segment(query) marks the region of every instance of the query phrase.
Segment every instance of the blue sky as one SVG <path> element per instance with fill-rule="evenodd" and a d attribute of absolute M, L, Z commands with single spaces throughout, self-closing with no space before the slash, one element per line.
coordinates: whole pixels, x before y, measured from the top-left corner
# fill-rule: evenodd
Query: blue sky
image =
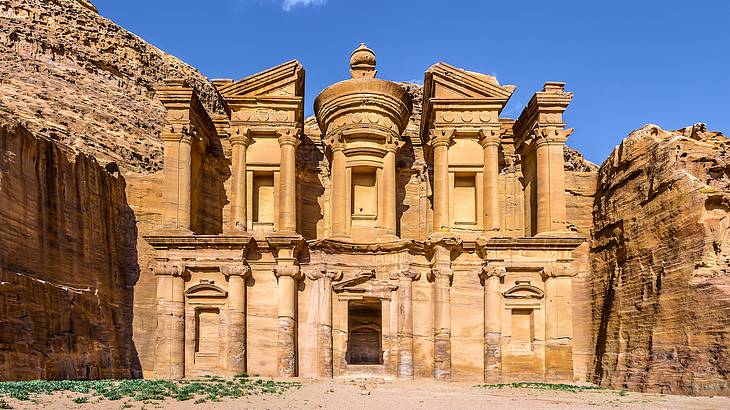
<path fill-rule="evenodd" d="M 705 121 L 710 129 L 730 133 L 730 1 L 615 0 L 611 1 L 511 1 L 287 0 L 93 0 L 102 14 L 153 44 L 192 65 L 211 78 L 240 78 L 291 59 L 298 59 L 306 68 L 306 110 L 311 115 L 313 98 L 327 85 L 348 78 L 348 55 L 362 41 L 376 52 L 380 79 L 422 82 L 424 71 L 435 62 L 444 61 L 466 69 L 496 75 L 501 84 L 516 84 L 517 89 L 502 116 L 516 117 L 534 92 L 546 81 L 564 81 L 576 97 L 566 113 L 567 123 L 576 130 L 567 143 L 581 151 L 592 161 L 600 164 L 625 134 L 649 122 L 670 130 Z"/>

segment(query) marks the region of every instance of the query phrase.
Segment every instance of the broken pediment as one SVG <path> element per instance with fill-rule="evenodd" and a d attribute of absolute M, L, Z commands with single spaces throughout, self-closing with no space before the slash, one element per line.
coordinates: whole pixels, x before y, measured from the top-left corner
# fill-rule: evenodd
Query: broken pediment
<path fill-rule="evenodd" d="M 237 81 L 215 81 L 218 90 L 225 99 L 240 97 L 303 97 L 304 93 L 304 70 L 301 64 L 297 60 L 293 60 L 277 66 L 241 79 Z"/>
<path fill-rule="evenodd" d="M 429 68 L 425 75 L 424 84 L 424 101 L 431 98 L 446 99 L 487 99 L 508 100 L 514 91 L 515 87 L 511 85 L 500 86 L 495 77 L 480 73 L 468 71 L 453 66 L 443 62 L 439 62 Z"/>
<path fill-rule="evenodd" d="M 333 292 L 340 294 L 346 294 L 350 296 L 339 297 L 342 299 L 357 299 L 365 297 L 389 298 L 391 292 L 397 289 L 397 285 L 385 280 L 380 280 L 376 279 L 374 272 L 365 272 L 354 278 L 337 283 L 333 287 Z"/>

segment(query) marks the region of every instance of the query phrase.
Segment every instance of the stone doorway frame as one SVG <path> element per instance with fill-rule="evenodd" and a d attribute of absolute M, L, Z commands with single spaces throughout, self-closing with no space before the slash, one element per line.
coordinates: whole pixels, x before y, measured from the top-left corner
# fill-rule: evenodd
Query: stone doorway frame
<path fill-rule="evenodd" d="M 361 272 L 355 278 L 343 281 L 333 286 L 333 290 L 336 296 L 332 306 L 333 328 L 333 377 L 370 376 L 394 378 L 397 376 L 397 306 L 391 302 L 396 296 L 398 285 L 386 280 L 377 279 L 374 270 Z M 381 301 L 381 348 L 382 364 L 351 364 L 346 361 L 347 355 L 349 332 L 349 301 L 365 299 L 376 299 Z"/>

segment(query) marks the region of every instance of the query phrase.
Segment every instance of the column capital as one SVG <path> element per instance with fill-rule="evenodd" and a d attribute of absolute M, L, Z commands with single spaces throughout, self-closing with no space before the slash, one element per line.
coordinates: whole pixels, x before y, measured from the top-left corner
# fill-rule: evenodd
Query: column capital
<path fill-rule="evenodd" d="M 276 277 L 287 276 L 291 277 L 297 280 L 301 279 L 301 271 L 298 265 L 274 265 L 273 271 Z"/>
<path fill-rule="evenodd" d="M 569 264 L 563 263 L 558 263 L 554 264 L 546 265 L 541 272 L 544 281 L 549 278 L 568 277 L 572 277 L 577 275 L 577 272 L 571 272 Z"/>
<path fill-rule="evenodd" d="M 480 128 L 479 133 L 480 137 L 479 142 L 483 148 L 491 147 L 495 146 L 499 146 L 501 142 L 501 135 L 503 134 L 503 130 L 500 129 L 498 125 L 495 127 L 490 127 Z"/>
<path fill-rule="evenodd" d="M 442 266 L 440 267 L 436 267 L 431 269 L 429 273 L 429 278 L 433 280 L 443 279 L 447 279 L 450 281 L 453 277 L 453 270 L 449 267 Z"/>
<path fill-rule="evenodd" d="M 242 264 L 237 264 L 233 265 L 225 265 L 220 268 L 222 274 L 227 277 L 234 276 L 239 276 L 245 278 L 251 274 L 251 270 L 250 266 Z"/>
<path fill-rule="evenodd" d="M 317 269 L 319 270 L 312 270 L 306 272 L 306 277 L 311 280 L 325 279 L 329 279 L 332 281 L 338 281 L 342 279 L 343 275 L 343 271 L 339 270 Z"/>
<path fill-rule="evenodd" d="M 506 275 L 506 268 L 503 264 L 487 263 L 482 267 L 482 271 L 479 274 L 480 279 L 485 280 L 492 277 L 496 277 L 501 278 Z"/>
<path fill-rule="evenodd" d="M 393 280 L 407 279 L 412 281 L 420 279 L 420 272 L 413 270 L 409 268 L 405 269 L 399 271 L 391 272 L 389 276 L 390 279 Z"/>
<path fill-rule="evenodd" d="M 300 129 L 293 127 L 283 127 L 281 128 L 277 128 L 275 131 L 278 137 L 278 141 L 281 146 L 290 145 L 295 147 L 300 143 L 298 136 L 300 133 Z"/>
<path fill-rule="evenodd" d="M 233 126 L 230 133 L 230 140 L 232 145 L 242 144 L 246 146 L 250 145 L 251 137 L 251 128 L 247 127 Z"/>
<path fill-rule="evenodd" d="M 185 266 L 180 262 L 166 261 L 168 262 L 151 262 L 150 267 L 156 276 L 173 276 L 177 277 L 183 275 L 185 271 Z"/>
<path fill-rule="evenodd" d="M 441 146 L 449 146 L 454 135 L 456 130 L 453 128 L 440 128 L 436 129 L 430 130 L 431 140 L 431 144 L 433 148 Z"/>
<path fill-rule="evenodd" d="M 537 148 L 544 145 L 564 145 L 568 137 L 572 134 L 573 130 L 572 128 L 568 129 L 562 129 L 561 127 L 553 126 L 538 126 L 533 129 L 533 133 L 535 137 L 535 144 Z"/>
<path fill-rule="evenodd" d="M 197 136 L 197 132 L 194 125 L 190 124 L 179 124 L 168 124 L 163 130 L 160 135 L 160 138 L 165 142 L 184 142 L 189 144 L 192 143 L 193 138 Z"/>

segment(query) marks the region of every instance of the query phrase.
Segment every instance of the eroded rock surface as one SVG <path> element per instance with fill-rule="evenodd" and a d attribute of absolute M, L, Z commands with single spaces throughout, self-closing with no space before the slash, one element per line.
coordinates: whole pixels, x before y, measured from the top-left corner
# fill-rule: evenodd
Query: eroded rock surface
<path fill-rule="evenodd" d="M 126 202 L 124 180 L 110 163 L 105 170 L 94 158 L 82 154 L 69 156 L 53 143 L 34 136 L 22 126 L 2 119 L 0 123 L 0 241 L 0 380 L 33 379 L 59 379 L 118 378 L 140 376 L 141 371 L 132 339 L 132 294 L 138 271 L 135 251 L 136 232 L 134 217 Z"/>
<path fill-rule="evenodd" d="M 729 392 L 730 358 L 730 141 L 719 133 L 707 131 L 703 123 L 677 131 L 665 131 L 654 125 L 648 125 L 633 132 L 617 147 L 600 169 L 594 210 L 594 234 L 591 248 L 593 317 L 593 334 L 596 345 L 595 380 L 603 385 L 636 390 L 710 395 Z"/>
<path fill-rule="evenodd" d="M 184 78 L 196 88 L 204 103 L 211 111 L 222 111 L 222 103 L 216 91 L 204 76 L 188 65 L 151 45 L 97 13 L 89 1 L 69 0 L 44 1 L 38 0 L 11 0 L 0 3 L 0 115 L 15 119 L 38 136 L 49 139 L 72 151 L 90 154 L 103 164 L 114 160 L 123 171 L 148 173 L 162 169 L 162 145 L 158 135 L 163 125 L 164 108 L 154 94 L 153 87 L 164 78 Z"/>

